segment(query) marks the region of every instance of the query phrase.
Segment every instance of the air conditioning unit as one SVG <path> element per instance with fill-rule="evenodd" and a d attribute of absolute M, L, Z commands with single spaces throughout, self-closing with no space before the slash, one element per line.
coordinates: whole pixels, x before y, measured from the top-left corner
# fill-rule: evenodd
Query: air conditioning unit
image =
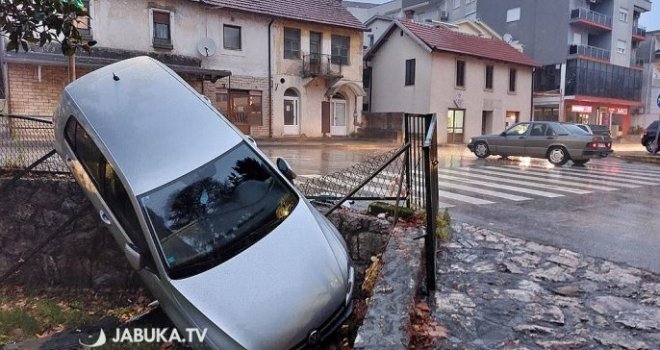
<path fill-rule="evenodd" d="M 448 21 L 449 19 L 449 12 L 444 10 L 440 12 L 440 20 L 443 21 Z"/>

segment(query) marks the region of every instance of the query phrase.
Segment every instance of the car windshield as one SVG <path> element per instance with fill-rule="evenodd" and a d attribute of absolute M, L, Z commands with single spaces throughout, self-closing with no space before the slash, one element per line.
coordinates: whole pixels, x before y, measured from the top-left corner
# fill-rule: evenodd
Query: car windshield
<path fill-rule="evenodd" d="M 150 222 L 157 243 L 171 278 L 183 278 L 205 271 L 240 253 L 270 232 L 290 214 L 298 203 L 298 197 L 250 147 L 243 142 L 218 158 L 176 180 L 140 197 L 140 203 Z"/>
<path fill-rule="evenodd" d="M 566 130 L 569 134 L 576 135 L 584 136 L 588 136 L 591 134 L 574 124 L 561 124 L 561 127 Z"/>

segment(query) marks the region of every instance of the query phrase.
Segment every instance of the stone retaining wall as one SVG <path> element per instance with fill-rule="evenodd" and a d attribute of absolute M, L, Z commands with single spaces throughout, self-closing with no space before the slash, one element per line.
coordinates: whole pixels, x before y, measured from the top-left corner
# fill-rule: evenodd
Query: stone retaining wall
<path fill-rule="evenodd" d="M 5 284 L 24 286 L 36 289 L 51 287 L 82 288 L 94 288 L 107 287 L 118 288 L 137 287 L 136 279 L 125 258 L 109 232 L 101 223 L 95 210 L 88 208 L 81 216 L 65 229 L 40 252 L 26 263 L 19 272 L 13 275 Z M 0 194 L 0 276 L 25 257 L 26 252 L 41 243 L 71 217 L 80 212 L 89 202 L 76 182 L 68 176 L 42 178 L 21 179 L 11 188 Z M 0 178 L 0 186 L 9 180 Z"/>
<path fill-rule="evenodd" d="M 88 207 L 85 212 L 33 258 L 29 259 L 19 272 L 14 275 L 5 283 L 37 289 L 51 287 L 78 288 L 97 288 L 104 287 L 121 289 L 138 288 L 141 284 L 109 232 L 103 225 L 94 209 Z M 69 219 L 87 206 L 89 202 L 76 182 L 69 176 L 23 178 L 5 192 L 0 194 L 0 276 L 21 260 L 30 249 L 37 246 Z M 346 210 L 340 210 L 332 214 L 331 219 L 343 234 L 348 244 L 358 272 L 363 272 L 372 256 L 381 252 L 386 243 L 389 225 L 387 221 L 359 214 Z M 0 178 L 0 187 L 9 180 Z"/>

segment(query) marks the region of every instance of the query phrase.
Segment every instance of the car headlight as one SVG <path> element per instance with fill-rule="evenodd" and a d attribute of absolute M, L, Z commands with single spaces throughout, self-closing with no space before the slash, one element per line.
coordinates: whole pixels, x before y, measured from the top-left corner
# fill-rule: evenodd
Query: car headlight
<path fill-rule="evenodd" d="M 468 143 L 472 143 L 473 139 L 471 137 L 468 141 Z"/>

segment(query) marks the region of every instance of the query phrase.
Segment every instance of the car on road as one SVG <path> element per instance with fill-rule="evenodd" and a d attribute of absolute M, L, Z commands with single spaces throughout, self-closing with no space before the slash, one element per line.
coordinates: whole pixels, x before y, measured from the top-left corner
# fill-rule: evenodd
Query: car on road
<path fill-rule="evenodd" d="M 658 130 L 659 122 L 656 120 L 651 123 L 644 131 L 641 139 L 641 143 L 646 149 L 648 153 L 653 153 L 652 146 L 654 140 L 655 140 Z M 660 152 L 660 147 L 656 147 L 655 153 Z"/>
<path fill-rule="evenodd" d="M 516 124 L 499 134 L 487 135 L 475 137 L 470 140 L 467 146 L 478 158 L 486 158 L 491 155 L 508 156 L 526 156 L 534 158 L 546 158 L 551 163 L 558 166 L 563 165 L 571 159 L 575 165 L 583 165 L 593 158 L 605 157 L 612 153 L 611 140 L 607 140 L 604 136 L 591 135 L 572 123 L 565 123 L 540 121 L 541 122 L 525 122 Z"/>
<path fill-rule="evenodd" d="M 604 125 L 592 124 L 576 124 L 576 127 L 577 126 L 590 134 L 595 135 L 606 136 L 610 138 L 611 138 L 611 133 L 610 128 Z"/>
<path fill-rule="evenodd" d="M 216 349 L 289 349 L 315 345 L 339 327 L 352 311 L 354 272 L 345 241 L 331 222 L 317 211 L 292 184 L 293 172 L 281 158 L 274 166 L 249 137 L 244 136 L 201 95 L 170 69 L 152 58 L 138 57 L 100 68 L 71 83 L 65 88 L 55 115 L 56 148 L 135 270 L 181 334 L 192 328 L 207 331 L 203 346 Z"/>

